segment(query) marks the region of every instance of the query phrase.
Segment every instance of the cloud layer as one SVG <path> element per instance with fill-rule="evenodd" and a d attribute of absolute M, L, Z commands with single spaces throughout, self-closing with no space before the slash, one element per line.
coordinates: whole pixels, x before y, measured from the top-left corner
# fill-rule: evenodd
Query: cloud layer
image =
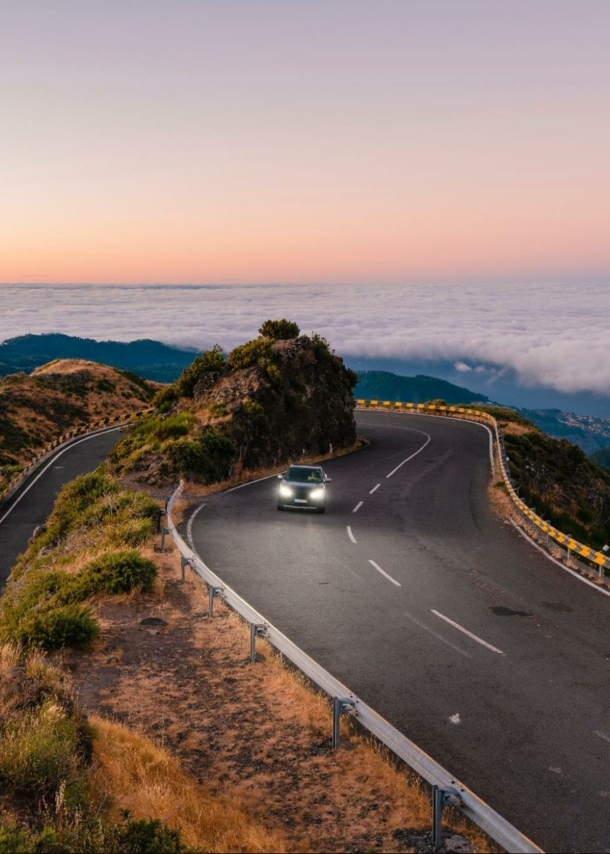
<path fill-rule="evenodd" d="M 203 348 L 217 342 L 227 349 L 254 336 L 262 321 L 269 317 L 287 317 L 298 322 L 304 332 L 316 331 L 325 336 L 337 352 L 343 356 L 430 360 L 451 360 L 459 364 L 458 370 L 492 369 L 490 376 L 504 369 L 515 371 L 522 385 L 544 385 L 565 392 L 589 391 L 610 396 L 610 286 L 595 284 L 581 286 L 517 285 L 500 289 L 496 286 L 385 286 L 381 287 L 252 285 L 246 286 L 62 286 L 6 285 L 0 287 L 0 340 L 27 333 L 56 332 L 95 338 L 127 341 L 139 338 L 152 338 L 181 347 Z"/>

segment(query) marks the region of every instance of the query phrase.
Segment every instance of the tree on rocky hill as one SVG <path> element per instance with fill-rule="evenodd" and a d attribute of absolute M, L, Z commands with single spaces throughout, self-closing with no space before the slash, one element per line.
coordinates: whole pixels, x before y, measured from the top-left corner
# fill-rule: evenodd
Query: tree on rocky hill
<path fill-rule="evenodd" d="M 258 331 L 262 337 L 278 340 L 287 340 L 296 338 L 300 335 L 300 330 L 297 324 L 286 319 L 276 320 L 267 319 L 262 325 Z"/>

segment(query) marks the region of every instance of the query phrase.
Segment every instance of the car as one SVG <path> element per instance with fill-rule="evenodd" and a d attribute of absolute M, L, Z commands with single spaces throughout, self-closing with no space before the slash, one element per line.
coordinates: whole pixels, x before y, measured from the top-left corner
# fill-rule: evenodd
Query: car
<path fill-rule="evenodd" d="M 290 465 L 286 472 L 277 475 L 281 482 L 279 488 L 277 507 L 279 511 L 289 508 L 312 509 L 319 513 L 325 513 L 326 496 L 326 485 L 332 480 L 326 474 L 321 466 L 301 465 Z"/>

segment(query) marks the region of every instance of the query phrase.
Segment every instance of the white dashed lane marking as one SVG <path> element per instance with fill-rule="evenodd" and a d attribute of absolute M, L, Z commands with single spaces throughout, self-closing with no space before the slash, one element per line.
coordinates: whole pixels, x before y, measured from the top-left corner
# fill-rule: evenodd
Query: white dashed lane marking
<path fill-rule="evenodd" d="M 355 513 L 358 511 L 363 504 L 363 501 L 360 501 L 354 508 L 352 512 Z"/>
<path fill-rule="evenodd" d="M 381 484 L 379 482 L 374 488 L 370 490 L 369 494 L 371 494 L 371 495 L 379 488 Z"/>
<path fill-rule="evenodd" d="M 504 652 L 493 646 L 472 633 L 466 629 L 434 609 L 432 609 L 432 613 L 469 637 L 497 654 L 504 655 Z"/>
<path fill-rule="evenodd" d="M 374 561 L 369 559 L 369 563 L 381 574 L 385 577 L 392 583 L 398 587 L 401 587 L 401 584 L 386 572 L 376 563 Z"/>
<path fill-rule="evenodd" d="M 351 527 L 352 526 L 347 526 L 347 533 L 349 538 L 353 544 L 357 544 L 357 542 L 352 532 Z"/>

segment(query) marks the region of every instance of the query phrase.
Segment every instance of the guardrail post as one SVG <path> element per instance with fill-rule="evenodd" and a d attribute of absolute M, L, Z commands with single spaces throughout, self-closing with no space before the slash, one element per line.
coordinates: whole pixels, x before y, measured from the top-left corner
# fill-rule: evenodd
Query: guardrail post
<path fill-rule="evenodd" d="M 223 588 L 221 587 L 209 586 L 209 607 L 208 614 L 209 618 L 213 617 L 214 598 L 221 595 Z"/>
<path fill-rule="evenodd" d="M 161 520 L 164 515 L 166 515 L 167 511 L 166 509 L 158 508 L 156 527 L 156 532 L 159 533 L 161 529 Z"/>
<path fill-rule="evenodd" d="M 192 566 L 193 565 L 192 558 L 188 558 L 184 556 L 181 556 L 181 581 L 185 583 L 185 569 L 187 565 Z"/>
<path fill-rule="evenodd" d="M 340 719 L 343 714 L 354 709 L 354 702 L 348 698 L 333 697 L 333 723 L 332 746 L 333 749 L 338 749 L 340 746 Z"/>
<path fill-rule="evenodd" d="M 266 632 L 266 628 L 264 624 L 260 624 L 250 623 L 250 662 L 255 664 L 256 658 L 256 638 L 265 636 Z"/>
<path fill-rule="evenodd" d="M 442 810 L 445 805 L 459 806 L 462 801 L 458 792 L 455 788 L 444 789 L 437 785 L 433 785 L 432 797 L 433 799 L 433 849 L 439 852 L 442 848 Z"/>
<path fill-rule="evenodd" d="M 170 533 L 170 529 L 162 526 L 160 529 L 161 537 L 161 543 L 160 548 L 161 552 L 165 552 L 165 536 Z"/>

